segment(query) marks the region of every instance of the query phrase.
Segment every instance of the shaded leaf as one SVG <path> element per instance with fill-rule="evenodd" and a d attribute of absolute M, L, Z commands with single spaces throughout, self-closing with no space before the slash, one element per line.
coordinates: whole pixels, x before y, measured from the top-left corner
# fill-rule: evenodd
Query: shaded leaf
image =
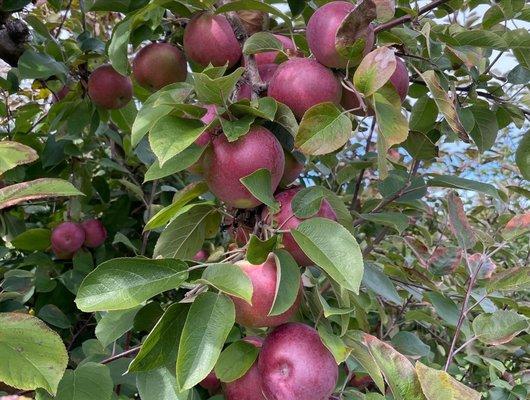
<path fill-rule="evenodd" d="M 454 192 L 451 192 L 447 198 L 449 217 L 450 227 L 453 234 L 462 248 L 467 249 L 472 248 L 477 241 L 475 233 L 469 222 L 464 209 L 462 201 L 458 195 Z"/>
<path fill-rule="evenodd" d="M 20 203 L 32 200 L 55 197 L 74 196 L 83 195 L 83 193 L 76 189 L 71 183 L 61 179 L 49 178 L 42 178 L 31 181 L 11 185 L 0 189 L 0 209 L 13 206 Z"/>
<path fill-rule="evenodd" d="M 473 321 L 473 330 L 479 341 L 489 345 L 498 345 L 510 342 L 513 338 L 523 331 L 527 331 L 529 327 L 528 320 L 525 316 L 521 315 L 514 311 L 510 310 L 499 310 L 492 313 L 479 314 Z"/>
<path fill-rule="evenodd" d="M 243 340 L 239 340 L 229 345 L 220 355 L 215 367 L 215 373 L 219 380 L 223 382 L 231 382 L 243 376 L 252 366 L 257 359 L 260 349 L 253 344 Z"/>
<path fill-rule="evenodd" d="M 273 304 L 269 313 L 270 316 L 275 316 L 280 315 L 290 309 L 295 302 L 300 293 L 301 287 L 300 269 L 291 254 L 285 250 L 281 249 L 277 249 L 274 253 L 277 274 L 275 296 Z"/>
<path fill-rule="evenodd" d="M 271 173 L 267 168 L 261 168 L 240 179 L 241 182 L 255 198 L 270 207 L 273 212 L 279 211 L 279 203 L 275 200 L 273 192 Z"/>

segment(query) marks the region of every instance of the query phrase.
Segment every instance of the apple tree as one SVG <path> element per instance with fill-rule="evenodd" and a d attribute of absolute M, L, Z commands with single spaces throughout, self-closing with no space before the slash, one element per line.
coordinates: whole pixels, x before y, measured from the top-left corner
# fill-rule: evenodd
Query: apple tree
<path fill-rule="evenodd" d="M 0 0 L 0 399 L 141 400 L 428 400 L 527 399 L 530 395 L 530 212 L 530 23 L 530 7 L 524 0 L 345 1 L 247 0 Z"/>

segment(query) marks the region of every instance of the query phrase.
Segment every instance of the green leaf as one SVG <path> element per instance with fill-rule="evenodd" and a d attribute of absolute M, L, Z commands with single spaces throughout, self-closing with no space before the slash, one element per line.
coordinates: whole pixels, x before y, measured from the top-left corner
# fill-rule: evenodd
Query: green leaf
<path fill-rule="evenodd" d="M 56 393 L 59 382 L 67 366 L 68 356 L 62 340 L 58 334 L 49 328 L 40 320 L 27 314 L 17 313 L 0 313 L 0 380 L 6 384 L 24 390 L 33 390 L 37 388 L 42 388 L 52 394 Z"/>
<path fill-rule="evenodd" d="M 59 385 L 56 398 L 58 400 L 91 400 L 95 399 L 102 400 L 110 400 L 113 393 L 113 382 L 111 378 L 110 371 L 108 366 L 92 362 L 87 362 L 79 366 L 74 370 L 67 370 Z"/>
<path fill-rule="evenodd" d="M 475 245 L 477 240 L 476 235 L 467 218 L 462 201 L 458 195 L 454 192 L 449 193 L 448 200 L 447 200 L 449 216 L 450 227 L 453 234 L 457 239 L 460 246 L 465 249 L 470 249 Z"/>
<path fill-rule="evenodd" d="M 162 168 L 156 159 L 146 172 L 144 176 L 144 182 L 152 181 L 154 180 L 163 178 L 184 170 L 193 165 L 199 161 L 206 147 L 200 147 L 196 145 L 191 145 L 177 155 L 166 161 Z"/>
<path fill-rule="evenodd" d="M 145 372 L 141 372 L 136 375 L 136 383 L 141 400 L 188 400 L 188 393 L 187 391 L 180 393 L 177 390 L 175 373 L 170 372 L 166 367 Z"/>
<path fill-rule="evenodd" d="M 66 80 L 66 76 L 68 72 L 67 68 L 64 64 L 57 61 L 49 55 L 44 53 L 38 53 L 32 49 L 27 49 L 22 55 L 18 61 L 18 71 L 21 78 L 28 79 L 46 79 L 55 76 L 65 83 Z"/>
<path fill-rule="evenodd" d="M 126 310 L 111 311 L 103 314 L 96 327 L 95 332 L 96 336 L 103 346 L 106 347 L 120 338 L 133 328 L 134 319 L 141 307 L 136 307 Z"/>
<path fill-rule="evenodd" d="M 336 335 L 323 323 L 318 323 L 317 330 L 321 339 L 323 343 L 333 356 L 337 364 L 340 364 L 346 361 L 349 356 L 351 349 L 347 348 L 343 341 L 340 337 Z"/>
<path fill-rule="evenodd" d="M 290 309 L 296 301 L 300 293 L 301 287 L 300 269 L 296 262 L 289 252 L 283 249 L 279 249 L 274 251 L 277 278 L 276 283 L 275 298 L 269 314 L 271 316 L 275 316 L 280 315 Z"/>
<path fill-rule="evenodd" d="M 243 46 L 243 54 L 254 54 L 267 51 L 282 50 L 283 47 L 279 40 L 272 34 L 268 32 L 257 32 L 248 38 L 245 42 Z"/>
<path fill-rule="evenodd" d="M 221 127 L 223 132 L 227 138 L 229 142 L 235 141 L 239 138 L 247 134 L 249 131 L 256 118 L 255 116 L 251 115 L 245 115 L 240 118 L 236 120 L 232 121 L 220 118 Z"/>
<path fill-rule="evenodd" d="M 194 182 L 185 187 L 175 194 L 172 204 L 163 208 L 152 217 L 147 223 L 144 229 L 144 231 L 155 229 L 164 225 L 170 221 L 187 203 L 208 191 L 208 187 L 204 181 L 197 181 L 199 182 Z"/>
<path fill-rule="evenodd" d="M 237 0 L 224 4 L 215 11 L 219 14 L 224 13 L 231 11 L 245 10 L 260 11 L 264 11 L 280 18 L 284 21 L 286 25 L 290 27 L 292 25 L 291 18 L 287 15 L 282 12 L 278 9 L 266 3 L 256 0 Z"/>
<path fill-rule="evenodd" d="M 279 203 L 275 200 L 273 192 L 271 174 L 269 170 L 265 168 L 261 168 L 240 179 L 240 181 L 254 197 L 271 208 L 272 212 L 279 212 Z"/>
<path fill-rule="evenodd" d="M 452 377 L 446 372 L 428 367 L 418 361 L 415 366 L 415 369 L 424 394 L 428 400 L 437 400 L 441 399 L 448 400 L 479 400 L 483 397 L 480 393 L 466 386 Z"/>
<path fill-rule="evenodd" d="M 309 155 L 321 155 L 333 152 L 343 146 L 349 140 L 352 135 L 352 123 L 349 117 L 332 103 L 322 103 L 314 106 L 307 110 L 303 117 L 297 134 L 295 140 L 295 146 L 303 153 Z"/>
<path fill-rule="evenodd" d="M 403 144 L 403 146 L 411 156 L 419 160 L 431 160 L 438 157 L 438 147 L 436 144 L 440 137 L 439 131 L 432 131 L 427 134 L 411 130 L 406 140 Z"/>
<path fill-rule="evenodd" d="M 391 227 L 401 233 L 409 227 L 409 218 L 405 215 L 401 213 L 395 212 L 380 212 L 382 213 L 366 214 L 361 214 L 362 218 L 368 221 L 385 226 Z"/>
<path fill-rule="evenodd" d="M 177 215 L 167 226 L 160 236 L 155 246 L 154 253 L 154 257 L 191 259 L 202 246 L 206 237 L 206 230 L 208 218 L 219 213 L 209 204 L 205 203 L 188 205 L 182 208 Z"/>
<path fill-rule="evenodd" d="M 278 236 L 275 235 L 267 240 L 263 241 L 259 239 L 255 234 L 251 234 L 247 245 L 246 258 L 251 264 L 258 265 L 264 263 L 271 252 L 273 251 L 277 244 Z"/>
<path fill-rule="evenodd" d="M 149 371 L 175 362 L 176 358 L 179 341 L 189 309 L 189 305 L 180 303 L 173 303 L 165 312 L 143 343 L 140 351 L 131 363 L 129 367 L 129 372 Z"/>
<path fill-rule="evenodd" d="M 11 243 L 14 247 L 20 250 L 33 251 L 44 251 L 48 249 L 51 245 L 51 232 L 49 229 L 39 228 L 30 229 L 22 233 L 13 239 Z"/>
<path fill-rule="evenodd" d="M 149 135 L 149 141 L 152 149 L 159 161 L 159 165 L 163 167 L 166 162 L 180 153 L 194 142 L 204 131 L 207 127 L 199 120 L 182 118 L 171 115 L 166 115 L 159 119 L 152 128 Z"/>
<path fill-rule="evenodd" d="M 232 382 L 242 377 L 252 366 L 256 361 L 260 350 L 253 344 L 243 340 L 239 340 L 228 346 L 220 355 L 215 367 L 215 373 L 219 380 L 223 382 Z"/>
<path fill-rule="evenodd" d="M 526 180 L 530 181 L 530 131 L 527 131 L 520 142 L 517 149 L 515 158 L 517 166 L 519 169 L 522 175 Z"/>
<path fill-rule="evenodd" d="M 500 50 L 506 49 L 508 45 L 504 39 L 500 36 L 495 33 L 489 30 L 468 29 L 457 33 L 454 37 L 456 39 L 460 46 L 468 46 L 479 47 L 492 48 Z"/>
<path fill-rule="evenodd" d="M 421 96 L 412 107 L 409 125 L 411 130 L 420 132 L 427 133 L 432 129 L 435 124 L 438 113 L 438 109 L 434 100 L 426 95 Z"/>
<path fill-rule="evenodd" d="M 364 341 L 376 363 L 379 367 L 389 385 L 395 400 L 425 400 L 418 378 L 415 371 L 414 367 L 406 357 L 396 351 L 393 347 L 371 335 L 365 333 Z"/>
<path fill-rule="evenodd" d="M 230 74 L 228 75 L 213 79 L 205 73 L 194 73 L 193 75 L 195 83 L 195 91 L 199 100 L 200 101 L 206 104 L 215 104 L 223 106 L 227 103 L 230 96 L 237 82 L 244 72 L 244 68 L 240 67 Z"/>
<path fill-rule="evenodd" d="M 439 187 L 459 189 L 475 191 L 483 193 L 493 197 L 498 200 L 502 200 L 499 195 L 498 190 L 492 185 L 467 179 L 454 176 L 434 174 L 429 174 L 430 178 L 427 183 L 429 187 Z"/>
<path fill-rule="evenodd" d="M 46 304 L 39 310 L 37 316 L 42 320 L 49 324 L 57 327 L 63 329 L 69 329 L 72 325 L 70 321 L 67 317 L 56 305 L 50 304 Z"/>
<path fill-rule="evenodd" d="M 379 47 L 366 55 L 356 70 L 353 77 L 353 82 L 357 90 L 367 96 L 369 96 L 373 94 L 387 83 L 395 71 L 397 61 L 393 50 L 387 47 Z"/>
<path fill-rule="evenodd" d="M 132 126 L 131 141 L 132 146 L 137 146 L 140 141 L 152 128 L 160 118 L 170 113 L 173 109 L 172 105 L 184 102 L 194 88 L 190 84 L 181 82 L 169 85 L 151 95 L 144 103 L 141 109 L 139 110 Z"/>
<path fill-rule="evenodd" d="M 479 106 L 475 106 L 471 108 L 475 121 L 475 125 L 470 134 L 481 153 L 490 149 L 495 143 L 499 129 L 495 113 L 486 106 L 481 105 Z"/>
<path fill-rule="evenodd" d="M 371 376 L 379 390 L 384 393 L 385 391 L 385 386 L 383 377 L 380 369 L 375 360 L 370 353 L 367 347 L 363 342 L 362 338 L 363 332 L 357 331 L 348 331 L 343 339 L 345 343 L 351 350 L 351 356 L 358 361 L 367 373 Z"/>
<path fill-rule="evenodd" d="M 491 280 L 488 283 L 487 288 L 488 292 L 501 291 L 501 292 L 510 291 L 526 291 L 530 290 L 530 268 L 526 267 L 518 267 L 516 268 L 511 268 L 503 271 L 493 276 Z"/>
<path fill-rule="evenodd" d="M 365 263 L 364 275 L 363 278 L 362 283 L 374 292 L 387 300 L 399 305 L 400 305 L 404 302 L 399 295 L 393 283 L 381 269 L 371 263 Z"/>
<path fill-rule="evenodd" d="M 258 99 L 257 106 L 254 101 L 253 103 L 246 99 L 239 101 L 230 105 L 229 109 L 232 113 L 238 117 L 243 117 L 249 115 L 259 117 L 265 119 L 269 121 L 273 121 L 278 112 L 280 105 L 276 100 L 271 97 L 263 97 Z"/>
<path fill-rule="evenodd" d="M 187 264 L 181 261 L 168 259 L 164 260 L 160 259 L 156 260 L 143 258 L 117 258 L 105 262 L 101 264 L 83 280 L 75 301 L 79 309 L 87 312 L 105 310 L 120 310 L 134 307 L 162 292 L 177 288 L 187 277 Z"/>
<path fill-rule="evenodd" d="M 17 166 L 30 163 L 38 159 L 37 152 L 33 148 L 14 141 L 0 141 L 0 175 L 4 174 L 7 171 Z"/>
<path fill-rule="evenodd" d="M 329 276 L 344 288 L 358 294 L 364 268 L 362 255 L 358 243 L 349 231 L 334 221 L 323 218 L 313 218 L 304 221 L 295 229 L 291 231 L 294 238 L 297 243 L 308 257 L 317 265 L 323 269 Z"/>
<path fill-rule="evenodd" d="M 416 334 L 406 331 L 401 331 L 392 337 L 392 343 L 396 350 L 403 354 L 414 357 L 419 357 L 428 356 L 430 352 L 430 347 L 423 342 Z"/>
<path fill-rule="evenodd" d="M 134 14 L 124 19 L 115 26 L 108 48 L 108 53 L 111 64 L 116 71 L 123 75 L 128 75 L 129 71 L 129 64 L 127 56 L 127 51 L 130 37 L 133 27 Z"/>
<path fill-rule="evenodd" d="M 473 321 L 472 325 L 474 333 L 480 342 L 490 345 L 499 345 L 507 343 L 514 339 L 520 332 L 529 330 L 529 325 L 528 318 L 511 310 L 499 310 L 492 313 L 486 313 L 478 315 Z"/>
<path fill-rule="evenodd" d="M 5 188 L 0 189 L 0 209 L 10 207 L 20 203 L 32 200 L 55 197 L 62 197 L 83 195 L 83 193 L 76 189 L 71 183 L 61 179 L 49 178 L 42 178 L 31 181 L 24 182 L 4 187 Z"/>
<path fill-rule="evenodd" d="M 208 284 L 227 294 L 240 298 L 246 301 L 250 304 L 252 299 L 253 289 L 252 283 L 249 278 L 238 265 L 224 263 L 219 264 L 210 264 L 204 271 L 201 278 L 197 282 Z"/>
<path fill-rule="evenodd" d="M 438 316 L 443 320 L 450 326 L 456 327 L 460 314 L 460 310 L 456 304 L 449 298 L 439 293 L 434 292 L 430 292 L 425 294 L 425 296 L 430 302 L 433 306 Z M 464 324 L 463 330 L 469 332 L 469 326 L 466 324 Z"/>
<path fill-rule="evenodd" d="M 192 305 L 187 317 L 180 339 L 176 367 L 177 384 L 181 390 L 190 389 L 205 378 L 214 367 L 224 344 L 235 322 L 235 309 L 232 301 L 226 295 L 207 292 L 199 295 Z"/>

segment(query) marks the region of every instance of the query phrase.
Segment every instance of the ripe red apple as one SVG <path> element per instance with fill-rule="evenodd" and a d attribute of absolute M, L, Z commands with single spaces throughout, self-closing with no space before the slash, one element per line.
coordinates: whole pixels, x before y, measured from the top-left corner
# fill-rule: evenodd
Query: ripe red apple
<path fill-rule="evenodd" d="M 322 342 L 316 330 L 306 325 L 299 323 L 288 323 L 275 328 L 266 338 L 259 356 L 258 365 L 262 380 L 262 389 L 265 396 L 268 400 L 321 400 L 328 399 L 333 392 L 338 378 L 338 367 L 332 355 Z"/>
<path fill-rule="evenodd" d="M 185 28 L 183 41 L 185 53 L 189 59 L 202 66 L 205 67 L 210 63 L 215 66 L 224 66 L 228 61 L 228 67 L 230 68 L 238 63 L 242 55 L 241 47 L 234 33 L 230 24 L 224 15 L 216 15 L 206 12 L 195 15 Z"/>
<path fill-rule="evenodd" d="M 84 246 L 91 248 L 95 248 L 101 246 L 105 241 L 107 237 L 107 232 L 102 222 L 96 219 L 91 219 L 81 223 L 81 226 L 85 233 L 85 237 Z"/>
<path fill-rule="evenodd" d="M 257 65 L 274 64 L 279 51 L 269 51 L 255 54 L 255 58 Z M 291 38 L 283 35 L 274 34 L 274 37 L 280 42 L 282 46 L 284 51 L 295 51 L 296 49 L 294 44 Z"/>
<path fill-rule="evenodd" d="M 187 76 L 187 63 L 184 55 L 182 51 L 174 45 L 167 43 L 152 43 L 142 48 L 135 56 L 132 69 L 134 77 L 141 86 L 154 91 L 161 89 L 163 87 L 173 83 L 185 81 Z"/>
<path fill-rule="evenodd" d="M 250 279 L 253 287 L 252 304 L 247 303 L 245 300 L 234 297 L 232 299 L 234 303 L 236 312 L 236 322 L 243 326 L 249 328 L 270 327 L 277 326 L 289 321 L 297 311 L 301 300 L 300 295 L 291 308 L 282 314 L 275 316 L 268 316 L 274 301 L 277 281 L 277 270 L 274 256 L 271 254 L 263 264 L 256 265 L 252 264 L 245 260 L 236 263 Z"/>
<path fill-rule="evenodd" d="M 207 260 L 209 256 L 209 254 L 206 250 L 202 249 L 198 251 L 193 258 L 193 260 L 199 262 L 203 262 Z"/>
<path fill-rule="evenodd" d="M 88 93 L 93 103 L 100 107 L 107 109 L 118 109 L 127 105 L 131 100 L 133 96 L 133 89 L 131 80 L 128 76 L 124 76 L 119 73 L 108 63 L 99 67 L 92 72 L 88 81 Z"/>
<path fill-rule="evenodd" d="M 240 179 L 249 175 L 262 168 L 268 169 L 271 174 L 271 184 L 273 192 L 277 187 L 283 174 L 285 161 L 282 147 L 274 135 L 268 130 L 261 126 L 253 126 L 247 134 L 233 142 L 229 142 L 225 135 L 221 134 L 212 140 L 212 145 L 207 148 L 202 163 L 206 182 L 211 192 L 228 205 L 235 208 L 252 208 L 262 203 L 250 193 L 240 181 Z"/>
<path fill-rule="evenodd" d="M 291 109 L 297 118 L 301 118 L 308 109 L 315 105 L 325 102 L 331 102 L 338 105 L 341 98 L 342 87 L 333 72 L 315 60 L 304 58 L 293 58 L 281 64 L 278 68 L 271 80 L 268 89 L 268 95 L 285 104 Z"/>
<path fill-rule="evenodd" d="M 311 51 L 317 60 L 322 64 L 331 68 L 344 68 L 348 65 L 348 60 L 340 55 L 336 48 L 336 38 L 337 32 L 342 23 L 351 11 L 355 9 L 355 5 L 347 1 L 332 1 L 317 9 L 308 22 L 306 32 L 306 37 Z M 373 47 L 375 39 L 373 28 L 370 24 L 365 40 L 365 54 L 369 52 Z"/>
<path fill-rule="evenodd" d="M 210 394 L 212 394 L 216 393 L 219 388 L 220 388 L 221 384 L 220 380 L 217 377 L 214 371 L 211 371 L 200 383 L 199 381 L 199 385 L 205 389 L 207 389 Z"/>
<path fill-rule="evenodd" d="M 236 380 L 224 384 L 224 394 L 227 400 L 268 400 L 262 395 L 261 384 L 261 377 L 258 368 L 257 360 L 244 375 Z M 260 349 L 262 347 L 263 339 L 258 337 L 247 337 L 242 340 L 249 342 Z"/>
<path fill-rule="evenodd" d="M 297 160 L 295 156 L 290 152 L 285 151 L 285 166 L 284 173 L 280 182 L 280 187 L 284 188 L 295 181 L 299 176 L 304 169 L 304 164 Z"/>
<path fill-rule="evenodd" d="M 56 256 L 61 259 L 69 259 L 82 247 L 85 240 L 85 231 L 79 224 L 72 222 L 65 222 L 60 224 L 55 228 L 53 230 L 51 236 L 51 243 L 52 249 Z"/>
<path fill-rule="evenodd" d="M 284 230 L 296 229 L 303 220 L 295 216 L 292 209 L 291 202 L 301 188 L 297 187 L 278 193 L 275 197 L 280 204 L 280 211 L 271 217 L 267 209 L 264 210 L 262 216 L 263 220 L 270 224 L 271 222 L 277 228 Z M 290 233 L 284 233 L 282 242 L 286 250 L 290 253 L 300 266 L 306 266 L 314 264 L 311 261 L 298 245 Z M 337 217 L 330 205 L 328 201 L 324 199 L 318 212 L 315 216 L 330 219 L 336 221 Z"/>
<path fill-rule="evenodd" d="M 201 119 L 202 122 L 207 125 L 211 123 L 217 116 L 217 107 L 212 104 L 207 104 L 202 106 L 204 108 L 208 111 L 206 113 Z M 199 147 L 203 147 L 207 146 L 210 142 L 212 137 L 212 131 L 206 130 L 196 139 L 194 143 Z M 202 175 L 204 171 L 203 170 L 201 159 L 198 160 L 198 161 L 186 169 L 190 172 L 197 175 Z"/>

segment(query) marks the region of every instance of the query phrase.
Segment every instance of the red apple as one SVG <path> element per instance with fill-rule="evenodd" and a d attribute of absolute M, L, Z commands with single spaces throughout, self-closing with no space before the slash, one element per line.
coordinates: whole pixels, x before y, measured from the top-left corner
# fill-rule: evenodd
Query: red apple
<path fill-rule="evenodd" d="M 72 222 L 65 222 L 60 224 L 52 231 L 51 238 L 51 245 L 53 251 L 58 258 L 65 259 L 69 259 L 82 247 L 85 240 L 85 232 L 79 224 Z"/>
<path fill-rule="evenodd" d="M 163 87 L 173 83 L 185 81 L 187 76 L 187 63 L 184 55 L 182 51 L 174 45 L 167 43 L 152 43 L 142 48 L 136 55 L 133 62 L 133 75 L 139 84 L 144 87 L 156 91 Z"/>
<path fill-rule="evenodd" d="M 204 169 L 205 179 L 210 191 L 229 206 L 236 208 L 252 208 L 262 203 L 250 193 L 240 181 L 240 179 L 249 175 L 262 168 L 268 169 L 271 174 L 271 187 L 273 191 L 277 188 L 283 173 L 285 161 L 282 147 L 274 135 L 268 130 L 261 126 L 253 126 L 247 134 L 233 142 L 229 142 L 225 135 L 221 134 L 212 140 L 212 145 L 207 148 L 202 163 Z"/>
<path fill-rule="evenodd" d="M 252 328 L 277 326 L 289 321 L 297 311 L 301 300 L 300 295 L 291 308 L 282 314 L 275 316 L 268 315 L 274 302 L 277 280 L 277 270 L 274 256 L 271 254 L 263 264 L 256 265 L 252 264 L 247 261 L 240 261 L 236 263 L 250 279 L 253 287 L 252 304 L 247 303 L 244 299 L 232 297 L 236 311 L 236 322 L 243 326 Z"/>
<path fill-rule="evenodd" d="M 202 249 L 198 251 L 193 258 L 194 261 L 199 262 L 203 262 L 207 260 L 209 256 L 208 252 L 206 250 Z"/>
<path fill-rule="evenodd" d="M 333 72 L 319 63 L 315 60 L 304 58 L 293 58 L 281 64 L 278 68 L 271 80 L 268 89 L 268 95 L 285 104 L 291 109 L 297 118 L 301 118 L 308 109 L 317 104 L 327 102 L 331 102 L 338 105 L 340 102 L 342 89 L 340 84 Z"/>
<path fill-rule="evenodd" d="M 242 56 L 241 47 L 234 33 L 230 24 L 224 15 L 217 15 L 206 12 L 195 15 L 188 24 L 185 29 L 183 42 L 185 52 L 188 58 L 201 66 L 205 67 L 210 63 L 215 66 L 223 66 L 228 63 L 229 68 L 237 64 Z"/>
<path fill-rule="evenodd" d="M 258 368 L 258 364 L 256 361 L 243 376 L 234 381 L 230 382 L 224 384 L 224 394 L 227 400 L 267 400 L 263 395 L 261 389 L 261 377 Z M 249 342 L 260 349 L 262 347 L 263 339 L 258 337 L 247 337 L 242 340 Z"/>
<path fill-rule="evenodd" d="M 280 187 L 284 188 L 295 181 L 299 176 L 304 169 L 304 164 L 297 160 L 295 156 L 290 152 L 284 152 L 285 156 L 285 166 L 284 173 L 280 182 Z"/>
<path fill-rule="evenodd" d="M 323 344 L 316 330 L 306 325 L 299 323 L 287 323 L 276 328 L 265 338 L 258 362 L 258 366 L 262 381 L 262 389 L 266 399 L 271 400 L 321 400 L 328 399 L 333 392 L 338 378 L 338 368 L 333 356 Z"/>
<path fill-rule="evenodd" d="M 301 188 L 296 187 L 279 193 L 275 197 L 280 204 L 280 211 L 276 214 L 272 215 L 272 219 L 267 209 L 263 210 L 262 218 L 269 223 L 273 223 L 276 228 L 283 230 L 289 230 L 297 228 L 303 219 L 296 217 L 293 212 L 291 204 L 292 200 Z M 286 250 L 290 253 L 300 266 L 306 266 L 314 264 L 298 245 L 290 233 L 284 233 L 282 242 Z M 324 199 L 318 212 L 315 216 L 330 219 L 336 221 L 337 217 L 330 205 L 328 201 Z"/>
<path fill-rule="evenodd" d="M 207 104 L 202 106 L 208 111 L 206 113 L 201 119 L 202 122 L 207 125 L 211 123 L 217 116 L 217 109 L 216 105 L 211 104 Z M 210 142 L 212 137 L 212 130 L 206 130 L 196 139 L 194 143 L 199 147 L 203 147 L 207 146 Z M 203 170 L 201 159 L 200 159 L 195 163 L 187 168 L 188 171 L 197 175 L 202 175 L 204 171 Z"/>
<path fill-rule="evenodd" d="M 103 224 L 98 219 L 92 219 L 82 222 L 81 226 L 85 233 L 85 237 L 84 246 L 91 248 L 95 248 L 101 246 L 105 241 L 107 237 L 107 232 Z"/>
<path fill-rule="evenodd" d="M 107 109 L 118 109 L 127 105 L 131 100 L 133 96 L 133 89 L 131 80 L 128 76 L 124 76 L 119 73 L 108 63 L 99 67 L 91 73 L 88 82 L 88 93 L 93 103 L 100 107 Z"/>
<path fill-rule="evenodd" d="M 214 371 L 211 371 L 207 376 L 207 377 L 202 380 L 199 384 L 203 388 L 208 390 L 210 394 L 216 393 L 219 388 L 220 388 L 221 384 L 220 380 L 217 377 Z"/>
<path fill-rule="evenodd" d="M 343 22 L 350 13 L 355 9 L 355 5 L 347 1 L 332 1 L 317 9 L 308 22 L 306 32 L 307 41 L 312 53 L 319 62 L 324 65 L 331 68 L 344 68 L 348 65 L 348 60 L 340 55 L 336 48 L 336 38 L 337 32 Z M 369 52 L 373 47 L 375 39 L 373 28 L 371 24 L 367 31 L 364 54 Z"/>

